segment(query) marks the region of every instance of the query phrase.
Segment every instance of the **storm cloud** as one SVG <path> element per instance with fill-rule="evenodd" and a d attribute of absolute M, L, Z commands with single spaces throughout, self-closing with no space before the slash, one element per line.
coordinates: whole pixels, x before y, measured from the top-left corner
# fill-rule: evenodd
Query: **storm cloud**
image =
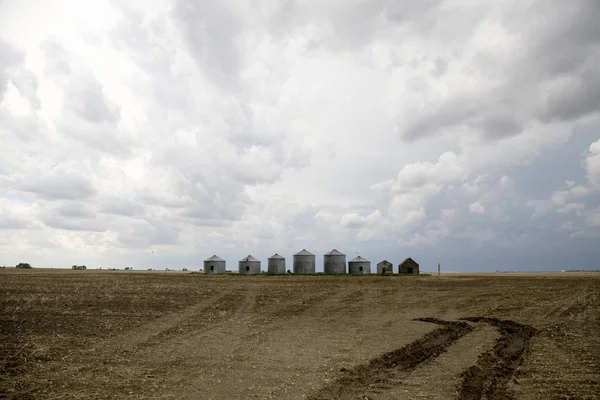
<path fill-rule="evenodd" d="M 200 268 L 202 259 L 216 253 L 232 262 L 248 254 L 264 259 L 275 252 L 289 256 L 305 247 L 318 254 L 337 248 L 353 256 L 357 251 L 374 262 L 414 257 L 429 271 L 440 262 L 449 270 L 550 269 L 597 267 L 600 232 L 600 50 L 600 4 L 594 0 L 578 0 L 567 3 L 497 1 L 490 5 L 438 0 L 416 2 L 375 0 L 258 2 L 252 6 L 240 0 L 221 1 L 155 0 L 144 2 L 100 1 L 89 6 L 69 0 L 60 0 L 61 6 L 0 2 L 0 244 L 5 265 L 25 260 L 36 266 L 111 265 Z M 571 254 L 575 264 L 564 266 L 565 254 Z"/>

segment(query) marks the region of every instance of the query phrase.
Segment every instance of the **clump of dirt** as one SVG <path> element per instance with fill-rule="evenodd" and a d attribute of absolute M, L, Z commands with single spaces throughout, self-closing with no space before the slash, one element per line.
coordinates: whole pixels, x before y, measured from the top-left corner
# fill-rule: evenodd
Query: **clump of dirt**
<path fill-rule="evenodd" d="M 314 400 L 349 398 L 369 398 L 368 395 L 386 386 L 387 382 L 399 379 L 425 361 L 441 354 L 452 344 L 460 338 L 473 330 L 472 326 L 467 323 L 458 321 L 445 321 L 434 318 L 420 318 L 415 320 L 443 325 L 443 327 L 435 330 L 421 338 L 401 348 L 384 354 L 366 363 L 344 371 L 344 375 L 340 377 L 330 384 L 322 388 L 315 394 L 307 398 Z"/>
<path fill-rule="evenodd" d="M 477 323 L 488 323 L 498 328 L 501 334 L 495 345 L 491 350 L 480 355 L 476 363 L 461 373 L 462 381 L 459 391 L 458 400 L 478 400 L 483 398 L 491 400 L 510 399 L 515 398 L 508 386 L 523 358 L 523 354 L 532 336 L 536 333 L 536 329 L 530 326 L 517 323 L 513 321 L 482 317 L 470 317 L 461 319 Z"/>

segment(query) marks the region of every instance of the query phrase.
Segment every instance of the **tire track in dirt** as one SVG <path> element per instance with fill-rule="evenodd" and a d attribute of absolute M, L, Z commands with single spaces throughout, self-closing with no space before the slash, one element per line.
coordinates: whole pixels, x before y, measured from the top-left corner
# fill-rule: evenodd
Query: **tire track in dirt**
<path fill-rule="evenodd" d="M 399 381 L 420 364 L 445 352 L 447 348 L 459 339 L 474 329 L 470 324 L 460 321 L 445 321 L 433 318 L 419 318 L 415 320 L 443 325 L 421 338 L 398 349 L 384 354 L 370 361 L 366 364 L 359 365 L 349 370 L 343 370 L 343 375 L 313 394 L 307 397 L 312 400 L 349 399 L 366 399 L 390 388 L 390 383 Z"/>
<path fill-rule="evenodd" d="M 494 318 L 480 317 L 469 317 L 462 320 L 478 323 L 487 323 L 499 329 L 501 336 L 497 340 L 493 349 L 480 355 L 476 363 L 461 373 L 462 381 L 457 399 L 462 400 L 474 400 L 485 399 L 490 400 L 515 399 L 509 385 L 523 359 L 523 354 L 536 331 L 533 327 L 508 320 L 502 320 Z"/>
<path fill-rule="evenodd" d="M 496 340 L 500 335 L 497 329 L 487 324 L 474 324 L 474 330 L 459 339 L 442 354 L 421 364 L 407 375 L 401 382 L 389 382 L 393 385 L 389 390 L 376 396 L 378 400 L 388 400 L 401 398 L 408 400 L 445 400 L 456 397 L 461 381 L 460 373 L 475 363 L 480 355 L 494 346 Z"/>
<path fill-rule="evenodd" d="M 352 296 L 362 296 L 362 291 L 354 291 L 350 294 L 344 292 L 339 294 L 331 290 L 322 292 L 317 295 L 306 296 L 287 302 L 283 304 L 264 308 L 254 315 L 248 325 L 253 328 L 250 333 L 244 336 L 245 348 L 250 341 L 256 345 L 269 339 L 265 333 L 276 331 L 276 327 L 284 325 L 289 318 L 301 317 L 309 311 L 316 311 L 316 318 L 320 318 L 332 315 L 340 311 L 357 311 L 362 309 L 362 304 L 349 304 L 348 299 Z"/>
<path fill-rule="evenodd" d="M 198 327 L 202 324 L 212 323 L 222 315 L 224 310 L 235 308 L 230 306 L 234 298 L 239 303 L 239 290 L 231 290 L 224 291 L 215 295 L 211 293 L 198 302 L 179 311 L 170 313 L 160 318 L 151 321 L 124 334 L 101 341 L 95 346 L 73 357 L 68 366 L 58 364 L 48 369 L 47 374 L 54 381 L 74 384 L 86 381 L 86 390 L 93 390 L 105 384 L 97 380 L 97 376 L 127 376 L 129 380 L 138 378 L 142 372 L 135 369 L 133 375 L 129 369 L 130 364 L 137 364 L 141 359 L 142 353 L 153 353 L 158 346 L 191 327 Z M 214 315 L 208 322 L 203 318 L 195 318 L 206 314 Z M 102 363 L 91 361 L 102 359 Z"/>
<path fill-rule="evenodd" d="M 325 307 L 320 316 L 331 317 L 329 316 L 345 315 L 349 313 L 355 313 L 361 311 L 364 307 L 365 298 L 363 289 L 355 290 L 349 292 L 343 289 L 342 292 L 329 297 L 323 305 Z"/>
<path fill-rule="evenodd" d="M 184 314 L 175 322 L 166 328 L 156 333 L 142 342 L 138 342 L 138 346 L 142 348 L 154 347 L 174 337 L 189 334 L 197 331 L 211 325 L 217 324 L 227 316 L 232 316 L 240 312 L 240 310 L 248 301 L 248 292 L 245 288 L 241 290 L 230 290 L 218 296 L 211 301 L 203 304 L 188 308 Z"/>
<path fill-rule="evenodd" d="M 357 291 L 349 291 L 343 286 L 322 289 L 318 292 L 308 292 L 296 286 L 291 288 L 282 296 L 273 296 L 267 292 L 260 292 L 256 298 L 255 304 L 249 314 L 242 313 L 233 320 L 231 320 L 209 335 L 202 334 L 188 341 L 181 347 L 169 352 L 170 356 L 177 358 L 188 365 L 187 373 L 198 374 L 200 378 L 188 384 L 175 394 L 181 398 L 190 398 L 189 393 L 199 392 L 220 377 L 205 373 L 207 368 L 225 368 L 235 376 L 236 383 L 242 387 L 254 387 L 261 378 L 242 372 L 251 366 L 259 366 L 266 352 L 260 349 L 268 343 L 279 342 L 282 337 L 290 338 L 289 326 L 303 326 L 308 321 L 330 318 L 330 307 L 345 307 L 350 294 Z M 228 334 L 228 349 L 223 353 L 221 336 Z M 219 361 L 206 356 L 216 352 L 218 347 L 223 355 Z M 363 306 L 351 304 L 351 308 Z"/>
<path fill-rule="evenodd" d="M 295 297 L 284 302 L 261 307 L 261 311 L 256 311 L 256 303 L 259 296 L 260 287 L 256 286 L 244 291 L 245 295 L 241 296 L 239 291 L 229 292 L 225 301 L 233 300 L 235 309 L 229 308 L 229 313 L 225 314 L 220 318 L 209 319 L 206 324 L 197 325 L 195 329 L 180 332 L 175 340 L 166 340 L 145 349 L 145 357 L 150 358 L 157 354 L 168 354 L 168 360 L 180 363 L 190 359 L 193 364 L 204 358 L 203 354 L 210 352 L 212 347 L 216 349 L 222 347 L 223 337 L 227 337 L 229 350 L 225 357 L 231 359 L 238 359 L 250 348 L 268 339 L 267 332 L 273 330 L 274 325 L 285 324 L 287 319 L 293 316 L 300 315 L 322 301 L 329 293 L 306 294 L 299 298 Z"/>
<path fill-rule="evenodd" d="M 234 290 L 227 290 L 216 294 L 210 294 L 194 304 L 185 308 L 182 310 L 169 313 L 157 319 L 151 320 L 122 334 L 102 340 L 98 342 L 84 353 L 92 353 L 93 357 L 98 357 L 98 354 L 104 354 L 105 356 L 123 349 L 143 347 L 145 343 L 152 341 L 154 337 L 166 336 L 177 330 L 176 326 L 180 326 L 207 309 L 213 307 L 223 301 L 225 297 L 231 294 Z"/>
<path fill-rule="evenodd" d="M 258 296 L 257 291 L 254 291 L 246 302 L 243 308 L 222 325 L 214 326 L 207 330 L 203 330 L 202 333 L 195 339 L 199 340 L 207 336 L 210 330 L 210 335 L 218 335 L 219 333 L 244 332 L 239 337 L 243 343 L 243 347 L 248 347 L 249 343 L 259 343 L 267 339 L 265 332 L 273 330 L 273 325 L 284 324 L 287 319 L 292 317 L 301 315 L 316 305 L 322 303 L 325 298 L 330 296 L 329 292 L 320 293 L 316 295 L 307 295 L 280 303 L 268 306 L 263 306 L 257 311 L 255 306 Z M 232 341 L 232 349 L 236 347 Z"/>

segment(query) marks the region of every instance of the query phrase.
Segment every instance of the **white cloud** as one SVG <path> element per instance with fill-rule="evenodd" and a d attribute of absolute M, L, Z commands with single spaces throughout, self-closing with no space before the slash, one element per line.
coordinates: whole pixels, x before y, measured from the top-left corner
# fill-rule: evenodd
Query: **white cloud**
<path fill-rule="evenodd" d="M 574 180 L 567 180 L 563 189 L 554 191 L 548 200 L 531 200 L 526 203 L 533 209 L 532 217 L 535 218 L 545 216 L 555 212 L 562 214 L 567 214 L 571 213 L 578 216 L 586 215 L 588 211 L 585 203 L 580 201 L 583 200 L 598 192 L 599 186 L 596 185 L 595 178 L 595 173 L 597 153 L 600 153 L 600 140 L 590 144 L 589 150 L 584 156 L 582 164 L 588 180 L 588 185 L 578 185 Z"/>
<path fill-rule="evenodd" d="M 238 0 L 219 3 L 161 0 L 142 2 L 99 1 L 87 6 L 71 0 L 61 0 L 51 6 L 26 1 L 0 5 L 0 243 L 15 243 L 6 254 L 14 259 L 24 253 L 48 263 L 72 265 L 72 258 L 89 257 L 96 263 L 182 263 L 216 253 L 236 259 L 248 253 L 263 255 L 312 247 L 317 251 L 338 247 L 377 251 L 390 258 L 397 253 L 399 244 L 424 251 L 451 243 L 456 254 L 469 254 L 468 249 L 518 245 L 535 253 L 535 235 L 549 230 L 581 240 L 592 236 L 600 177 L 600 141 L 593 141 L 569 184 L 548 188 L 541 184 L 551 176 L 534 162 L 569 145 L 576 127 L 599 125 L 600 82 L 595 71 L 600 59 L 600 38 L 594 28 L 599 9 L 589 1 L 579 0 L 565 8 L 536 1 L 528 6 L 503 2 L 488 6 L 454 2 L 298 1 L 264 3 L 252 7 Z"/>
<path fill-rule="evenodd" d="M 471 213 L 478 214 L 484 214 L 485 212 L 485 208 L 481 203 L 477 202 L 473 203 L 472 202 L 469 206 L 469 211 L 470 209 Z"/>
<path fill-rule="evenodd" d="M 592 143 L 589 147 L 589 152 L 586 157 L 584 165 L 587 172 L 587 177 L 590 184 L 594 187 L 600 187 L 600 139 L 597 141 Z"/>
<path fill-rule="evenodd" d="M 585 219 L 585 223 L 590 227 L 596 228 L 600 227 L 600 208 L 595 209 L 589 212 Z"/>
<path fill-rule="evenodd" d="M 356 213 L 349 213 L 347 214 L 346 214 L 342 217 L 340 222 L 342 226 L 350 228 L 361 228 L 365 223 L 365 218 L 360 216 Z"/>
<path fill-rule="evenodd" d="M 569 204 L 565 204 L 562 208 L 558 209 L 559 214 L 560 213 L 570 213 L 572 212 L 577 214 L 578 215 L 582 215 L 582 211 L 585 209 L 585 205 L 582 203 L 567 203 Z"/>

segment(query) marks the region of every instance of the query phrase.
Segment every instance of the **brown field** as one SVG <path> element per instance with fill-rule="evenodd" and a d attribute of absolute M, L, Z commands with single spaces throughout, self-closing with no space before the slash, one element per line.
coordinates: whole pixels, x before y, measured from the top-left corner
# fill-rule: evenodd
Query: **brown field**
<path fill-rule="evenodd" d="M 437 277 L 206 276 L 188 273 L 24 270 L 0 269 L 0 399 L 453 399 L 600 399 L 600 274 L 449 274 Z"/>

